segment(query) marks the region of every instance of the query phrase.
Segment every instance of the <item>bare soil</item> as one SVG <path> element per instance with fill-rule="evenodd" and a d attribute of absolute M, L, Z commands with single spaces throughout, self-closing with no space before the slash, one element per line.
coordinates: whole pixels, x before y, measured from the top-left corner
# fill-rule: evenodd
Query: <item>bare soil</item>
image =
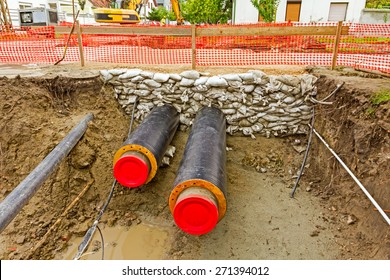
<path fill-rule="evenodd" d="M 117 186 L 112 200 L 100 223 L 105 239 L 112 240 L 104 245 L 112 249 L 133 250 L 132 255 L 112 254 L 110 258 L 206 259 L 390 259 L 390 228 L 357 186 L 321 143 L 314 138 L 304 175 L 294 199 L 289 197 L 307 142 L 307 136 L 300 136 L 270 139 L 259 137 L 255 139 L 237 136 L 227 138 L 228 210 L 225 217 L 211 233 L 201 236 L 189 236 L 176 227 L 167 206 L 167 201 L 189 132 L 178 132 L 171 143 L 178 149 L 169 166 L 160 169 L 154 180 L 146 186 L 133 190 Z M 71 64 L 55 68 L 30 65 L 17 71 L 6 69 L 10 78 L 0 78 L 0 199 L 5 198 L 87 113 L 92 112 L 95 116 L 86 133 L 70 154 L 0 236 L 0 259 L 67 259 L 94 220 L 105 201 L 112 183 L 112 157 L 127 135 L 130 118 L 124 114 L 115 100 L 112 88 L 101 83 L 96 70 L 109 67 L 95 64 L 85 70 Z M 341 91 L 331 98 L 333 105 L 322 105 L 317 108 L 315 127 L 346 162 L 383 208 L 390 209 L 390 183 L 388 174 L 390 158 L 389 135 L 389 102 L 372 107 L 371 96 L 382 89 L 390 89 L 390 80 L 380 76 L 346 70 L 328 72 L 323 69 L 312 68 L 307 70 L 320 77 L 317 83 L 320 97 L 327 96 L 341 80 L 346 82 Z M 143 247 L 129 246 L 124 239 L 114 237 L 111 229 L 127 232 L 135 239 L 149 236 L 147 228 L 155 228 Z M 199 70 L 215 74 L 245 72 L 251 68 L 205 68 Z M 165 72 L 181 72 L 185 67 L 144 67 L 149 70 Z M 86 186 L 90 186 L 88 190 L 65 216 L 61 214 Z M 101 253 L 97 233 L 88 252 Z M 271 74 L 286 74 L 286 68 L 262 69 Z M 297 67 L 289 69 L 291 74 L 302 74 L 306 69 Z M 158 247 L 160 251 L 144 254 L 153 247 Z M 44 234 L 61 218 L 49 235 Z M 45 242 L 37 246 L 44 237 Z"/>

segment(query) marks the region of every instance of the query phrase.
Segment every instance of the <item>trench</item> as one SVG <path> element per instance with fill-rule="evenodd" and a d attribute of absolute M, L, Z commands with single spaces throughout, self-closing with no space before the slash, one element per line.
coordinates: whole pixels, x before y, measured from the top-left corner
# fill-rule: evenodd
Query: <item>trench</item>
<path fill-rule="evenodd" d="M 188 135 L 188 130 L 177 131 L 172 143 L 178 150 L 168 166 L 160 169 L 152 182 L 139 189 L 130 189 L 117 186 L 110 204 L 100 223 L 104 238 L 105 259 L 357 259 L 387 259 L 389 255 L 388 229 L 364 197 L 332 159 L 318 141 L 314 140 L 307 167 L 294 199 L 290 199 L 289 195 L 303 157 L 302 151 L 306 146 L 307 136 L 303 134 L 269 138 L 254 134 L 256 139 L 238 134 L 227 136 L 228 210 L 225 217 L 211 233 L 201 236 L 194 236 L 183 233 L 174 223 L 167 202 Z M 112 157 L 126 138 L 129 120 L 115 97 L 115 89 L 97 78 L 81 80 L 64 79 L 48 80 L 40 78 L 29 79 L 21 78 L 11 79 L 1 78 L 0 85 L 2 94 L 1 149 L 1 198 L 5 197 L 44 157 L 85 113 L 92 112 L 96 116 L 84 136 L 67 158 L 4 232 L 0 236 L 2 259 L 72 259 L 81 239 L 96 217 L 108 194 L 112 181 Z M 355 132 L 353 141 L 344 131 L 360 124 L 345 116 L 363 104 L 367 107 L 370 93 L 348 84 L 335 98 L 333 107 L 323 107 L 318 114 L 316 126 L 346 158 L 348 164 L 353 165 L 357 158 L 356 168 L 365 172 L 364 182 L 377 187 L 370 189 L 384 208 L 388 207 L 385 171 L 387 166 L 388 136 L 381 127 L 381 121 L 386 120 L 388 103 L 376 109 L 377 119 L 364 119 L 364 129 L 375 136 L 367 139 Z M 62 220 L 42 246 L 31 250 L 42 238 L 50 227 L 87 184 L 93 182 L 86 194 Z M 319 96 L 323 96 L 335 88 L 339 78 L 317 75 L 322 83 L 317 84 Z M 102 251 L 100 236 L 96 233 L 84 259 L 100 259 Z M 331 110 L 345 105 L 351 107 L 339 116 Z M 375 170 L 364 171 L 368 164 L 376 164 Z M 343 152 L 343 148 L 361 150 L 361 154 L 351 151 Z M 377 80 L 386 87 L 389 81 Z M 348 217 L 356 220 L 351 224 L 347 223 Z M 352 93 L 356 99 L 346 98 Z M 355 145 L 365 145 L 363 150 Z M 366 108 L 358 109 L 364 113 Z"/>

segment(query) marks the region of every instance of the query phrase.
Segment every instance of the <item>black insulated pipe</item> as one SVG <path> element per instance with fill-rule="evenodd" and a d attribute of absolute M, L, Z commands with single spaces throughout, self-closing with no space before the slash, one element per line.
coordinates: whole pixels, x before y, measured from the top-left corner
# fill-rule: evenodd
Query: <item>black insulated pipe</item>
<path fill-rule="evenodd" d="M 58 166 L 61 162 L 69 153 L 84 134 L 88 126 L 88 124 L 93 118 L 93 114 L 90 113 L 75 127 L 67 135 L 42 161 L 7 197 L 2 201 L 0 203 L 0 233 L 4 230 L 20 211 L 34 195 L 45 181 Z"/>
<path fill-rule="evenodd" d="M 182 230 L 188 233 L 197 235 L 204 234 L 212 230 L 218 222 L 224 217 L 226 210 L 226 121 L 224 115 L 221 110 L 213 107 L 205 107 L 198 112 L 194 121 L 174 183 L 169 200 L 170 209 L 176 223 Z"/>
<path fill-rule="evenodd" d="M 114 176 L 121 185 L 131 188 L 135 188 L 147 183 L 153 179 L 162 160 L 167 148 L 175 134 L 179 124 L 179 114 L 175 108 L 171 105 L 156 106 L 142 122 L 128 137 L 121 148 L 115 154 L 113 162 L 114 166 Z"/>

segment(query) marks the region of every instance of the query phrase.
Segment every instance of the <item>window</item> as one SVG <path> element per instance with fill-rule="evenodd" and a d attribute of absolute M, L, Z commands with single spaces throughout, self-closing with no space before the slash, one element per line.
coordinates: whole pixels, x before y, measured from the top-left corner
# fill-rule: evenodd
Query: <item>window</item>
<path fill-rule="evenodd" d="M 20 18 L 22 23 L 32 23 L 33 21 L 33 19 L 32 12 L 21 12 L 20 14 Z"/>
<path fill-rule="evenodd" d="M 345 21 L 346 17 L 347 10 L 348 6 L 348 3 L 334 3 L 334 2 L 330 4 L 330 7 L 328 21 Z"/>
<path fill-rule="evenodd" d="M 33 8 L 32 7 L 32 3 L 24 2 L 19 2 L 19 9 Z"/>

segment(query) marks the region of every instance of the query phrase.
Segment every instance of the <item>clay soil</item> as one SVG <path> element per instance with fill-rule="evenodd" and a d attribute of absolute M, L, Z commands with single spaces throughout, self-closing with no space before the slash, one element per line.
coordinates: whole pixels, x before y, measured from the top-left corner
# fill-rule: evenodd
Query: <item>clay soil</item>
<path fill-rule="evenodd" d="M 390 228 L 355 183 L 319 141 L 314 137 L 305 171 L 293 200 L 289 196 L 303 158 L 303 152 L 307 144 L 307 135 L 274 138 L 227 136 L 228 211 L 225 217 L 211 233 L 201 236 L 187 235 L 177 228 L 166 205 L 189 132 L 177 132 L 172 143 L 178 149 L 169 167 L 161 168 L 152 182 L 138 189 L 132 190 L 117 185 L 112 200 L 100 223 L 104 235 L 111 228 L 130 230 L 143 225 L 157 229 L 163 236 L 158 240 L 163 244 L 155 244 L 153 240 L 133 253 L 135 259 L 149 258 L 140 252 L 158 246 L 162 252 L 150 258 L 173 259 L 390 259 Z M 130 117 L 124 114 L 114 97 L 112 87 L 102 84 L 96 69 L 108 68 L 98 65 L 82 71 L 73 65 L 56 68 L 22 69 L 22 77 L 16 75 L 0 78 L 0 199 L 4 199 L 88 112 L 95 115 L 85 134 L 69 155 L 0 236 L 0 259 L 64 259 L 92 224 L 105 201 L 113 181 L 112 170 L 112 157 L 127 135 Z M 322 68 L 262 69 L 272 74 L 311 72 L 319 77 L 317 84 L 320 98 L 327 96 L 340 82 L 345 81 L 343 88 L 329 100 L 333 104 L 317 106 L 315 127 L 358 177 L 384 209 L 390 209 L 390 180 L 388 174 L 390 165 L 389 116 L 390 102 L 372 105 L 372 96 L 382 90 L 390 91 L 390 79 L 379 76 L 342 69 L 331 72 Z M 200 70 L 213 74 L 244 72 L 255 67 L 234 69 L 210 68 Z M 185 68 L 175 67 L 144 67 L 149 70 L 173 73 L 180 73 Z M 101 252 L 99 237 L 96 233 L 90 251 Z M 87 191 L 72 208 L 63 215 L 64 211 L 87 186 Z M 116 241 L 115 247 L 125 246 Z"/>

